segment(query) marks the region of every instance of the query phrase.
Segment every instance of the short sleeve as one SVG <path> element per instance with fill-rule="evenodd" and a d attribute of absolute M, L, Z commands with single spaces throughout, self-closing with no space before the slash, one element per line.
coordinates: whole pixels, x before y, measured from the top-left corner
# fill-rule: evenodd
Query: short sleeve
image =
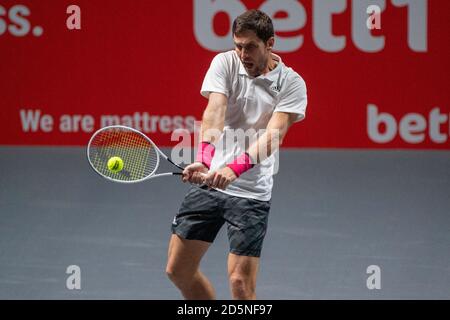
<path fill-rule="evenodd" d="M 213 92 L 222 93 L 228 97 L 230 90 L 229 80 L 230 68 L 230 64 L 225 53 L 220 53 L 214 57 L 208 70 L 203 81 L 201 91 L 201 95 L 208 98 L 210 93 Z"/>
<path fill-rule="evenodd" d="M 274 112 L 280 112 L 293 113 L 297 115 L 295 122 L 300 121 L 304 119 L 306 114 L 307 100 L 307 92 L 306 85 L 303 79 L 297 74 L 288 81 L 286 90 L 282 94 L 279 101 L 275 107 Z"/>

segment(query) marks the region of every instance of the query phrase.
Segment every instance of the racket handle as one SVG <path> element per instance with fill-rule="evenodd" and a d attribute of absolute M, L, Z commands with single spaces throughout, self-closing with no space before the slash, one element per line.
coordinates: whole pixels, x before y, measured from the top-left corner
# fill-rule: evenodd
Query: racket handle
<path fill-rule="evenodd" d="M 180 172 L 174 172 L 171 174 L 176 175 L 181 175 L 184 173 Z M 206 177 L 208 175 L 204 173 L 200 173 L 200 174 L 202 177 Z"/>

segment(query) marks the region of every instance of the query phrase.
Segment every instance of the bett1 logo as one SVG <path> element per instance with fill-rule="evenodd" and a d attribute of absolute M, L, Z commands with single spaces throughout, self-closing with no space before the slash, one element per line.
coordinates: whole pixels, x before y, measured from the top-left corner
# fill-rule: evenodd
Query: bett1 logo
<path fill-rule="evenodd" d="M 381 112 L 376 105 L 370 104 L 367 107 L 367 133 L 370 139 L 374 142 L 380 144 L 388 143 L 394 140 L 398 133 L 401 139 L 405 142 L 411 144 L 417 144 L 425 142 L 427 134 L 430 141 L 436 144 L 442 144 L 447 142 L 450 135 L 450 131 L 449 114 L 441 112 L 440 108 L 436 107 L 431 110 L 428 115 L 424 115 L 417 113 L 409 113 L 402 117 L 398 122 L 392 114 L 385 112 Z"/>
<path fill-rule="evenodd" d="M 348 10 L 350 1 L 344 0 L 312 0 L 312 17 L 308 17 L 302 1 L 292 0 L 269 0 L 262 2 L 259 9 L 271 16 L 276 32 L 297 32 L 304 28 L 307 22 L 312 24 L 312 39 L 319 50 L 326 52 L 342 52 L 348 44 L 348 37 L 343 35 L 333 35 L 333 15 L 340 14 Z M 194 31 L 197 42 L 204 48 L 211 51 L 224 51 L 233 48 L 231 32 L 231 25 L 226 34 L 217 34 L 214 29 L 214 21 L 219 15 L 226 16 L 230 22 L 247 9 L 245 5 L 239 0 L 194 0 Z M 385 36 L 381 35 L 377 36 L 372 35 L 367 22 L 371 20 L 369 15 L 374 7 L 379 19 L 386 8 L 387 0 L 351 0 L 351 40 L 361 52 L 374 53 L 382 51 L 385 46 Z M 406 7 L 408 11 L 407 23 L 408 29 L 408 47 L 415 52 L 427 52 L 427 41 L 428 35 L 427 22 L 428 0 L 389 0 L 394 8 Z M 305 37 L 301 34 L 287 36 L 277 35 L 274 51 L 284 53 L 295 52 L 302 47 Z M 285 13 L 281 18 L 277 13 Z"/>

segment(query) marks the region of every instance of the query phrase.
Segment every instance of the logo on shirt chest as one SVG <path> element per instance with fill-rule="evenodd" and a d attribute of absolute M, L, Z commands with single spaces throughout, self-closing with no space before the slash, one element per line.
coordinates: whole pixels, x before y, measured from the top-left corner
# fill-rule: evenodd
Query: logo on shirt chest
<path fill-rule="evenodd" d="M 275 86 L 271 86 L 270 89 L 275 92 L 278 93 L 281 91 L 281 87 L 276 85 Z"/>

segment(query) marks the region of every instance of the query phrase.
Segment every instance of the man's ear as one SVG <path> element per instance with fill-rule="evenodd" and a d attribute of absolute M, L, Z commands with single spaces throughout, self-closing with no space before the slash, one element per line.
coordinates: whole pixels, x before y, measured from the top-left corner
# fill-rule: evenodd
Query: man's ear
<path fill-rule="evenodd" d="M 266 43 L 266 45 L 268 48 L 268 49 L 272 50 L 274 45 L 275 40 L 274 37 L 272 37 L 268 39 Z"/>

